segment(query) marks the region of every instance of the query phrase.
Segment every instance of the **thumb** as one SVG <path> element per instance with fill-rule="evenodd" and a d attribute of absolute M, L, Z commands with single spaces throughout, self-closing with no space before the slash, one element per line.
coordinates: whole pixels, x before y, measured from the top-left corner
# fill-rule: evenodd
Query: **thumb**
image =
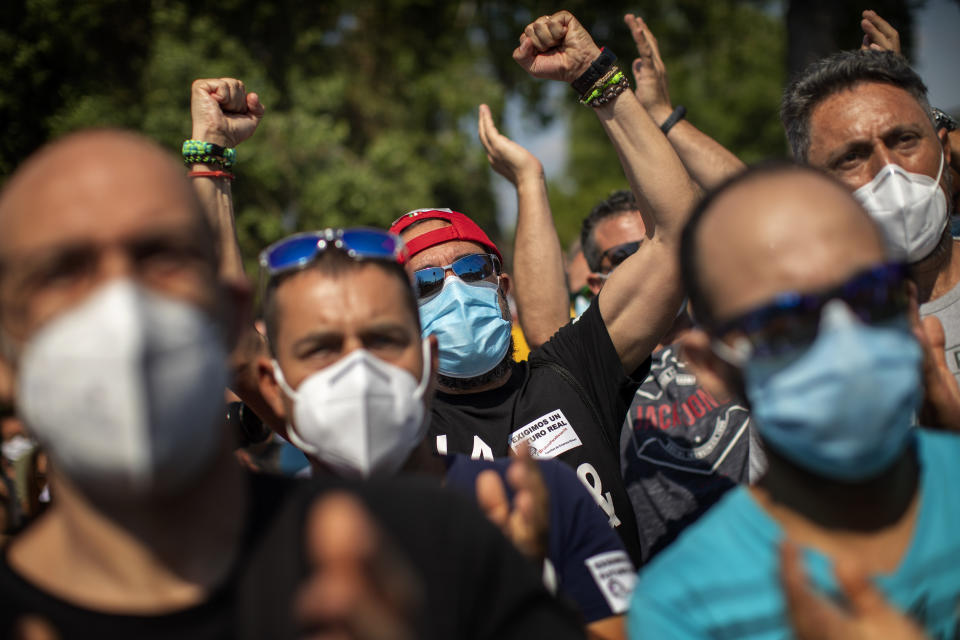
<path fill-rule="evenodd" d="M 246 94 L 246 105 L 249 113 L 257 117 L 262 117 L 265 111 L 265 108 L 260 101 L 258 94 L 254 92 Z"/>
<path fill-rule="evenodd" d="M 476 492 L 478 505 L 484 513 L 496 526 L 502 530 L 507 526 L 510 513 L 510 505 L 503 482 L 496 471 L 488 469 L 479 474 L 476 481 Z"/>
<path fill-rule="evenodd" d="M 854 563 L 847 561 L 839 560 L 836 565 L 834 571 L 838 583 L 851 608 L 856 615 L 863 616 L 880 612 L 891 608 L 880 591 L 876 588 L 862 569 Z"/>
<path fill-rule="evenodd" d="M 930 347 L 938 350 L 942 355 L 945 348 L 945 335 L 942 324 L 936 316 L 931 315 L 921 319 L 921 325 L 922 325 Z"/>

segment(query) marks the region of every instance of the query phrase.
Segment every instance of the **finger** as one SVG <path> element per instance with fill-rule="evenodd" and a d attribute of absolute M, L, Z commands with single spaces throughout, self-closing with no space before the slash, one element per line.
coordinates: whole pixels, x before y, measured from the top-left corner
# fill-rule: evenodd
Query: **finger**
<path fill-rule="evenodd" d="M 525 33 L 521 35 L 519 46 L 514 51 L 512 55 L 513 59 L 524 69 L 529 69 L 535 56 L 536 51 L 532 43 Z"/>
<path fill-rule="evenodd" d="M 643 29 L 644 35 L 651 49 L 652 55 L 656 63 L 660 64 L 662 66 L 661 56 L 660 54 L 658 40 L 643 20 L 640 19 Z"/>
<path fill-rule="evenodd" d="M 491 146 L 489 140 L 489 127 L 492 126 L 492 117 L 488 106 L 482 103 L 479 108 L 478 119 L 478 135 L 482 144 L 487 152 L 491 153 Z"/>
<path fill-rule="evenodd" d="M 532 34 L 531 38 L 539 51 L 547 51 L 555 46 L 555 42 L 548 26 L 545 21 L 539 20 L 531 25 Z"/>
<path fill-rule="evenodd" d="M 884 45 L 888 43 L 888 38 L 869 20 L 865 19 L 861 21 L 861 27 L 864 32 L 870 39 L 871 43 L 875 43 L 880 45 Z"/>
<path fill-rule="evenodd" d="M 944 365 L 946 364 L 945 351 L 945 333 L 941 321 L 935 316 L 931 315 L 921 319 L 920 323 L 926 336 L 927 343 L 932 350 L 940 355 Z"/>
<path fill-rule="evenodd" d="M 891 42 L 899 39 L 898 31 L 887 21 L 874 11 L 868 9 L 865 13 L 869 14 L 868 20 L 874 25 L 877 30 L 881 33 Z"/>
<path fill-rule="evenodd" d="M 784 541 L 780 548 L 781 580 L 789 618 L 798 638 L 802 640 L 829 640 L 833 638 L 842 638 L 842 635 L 830 635 L 831 629 L 835 631 L 842 619 L 839 611 L 829 602 L 816 594 L 809 586 L 799 549 L 789 541 Z"/>
<path fill-rule="evenodd" d="M 263 116 L 265 112 L 265 108 L 260 101 L 258 94 L 254 92 L 246 94 L 246 104 L 247 112 L 257 117 L 258 119 Z"/>
<path fill-rule="evenodd" d="M 566 31 L 566 27 L 553 19 L 548 18 L 545 23 L 548 29 L 551 40 L 551 42 L 557 44 L 562 41 Z"/>
<path fill-rule="evenodd" d="M 479 474 L 476 481 L 476 491 L 478 504 L 487 517 L 502 530 L 507 527 L 510 511 L 510 505 L 506 492 L 499 474 L 495 471 L 488 469 Z"/>
<path fill-rule="evenodd" d="M 639 39 L 642 33 L 642 29 L 637 20 L 637 18 L 633 13 L 629 13 L 624 16 L 624 22 L 630 31 L 635 43 L 639 46 L 640 42 Z"/>
<path fill-rule="evenodd" d="M 872 583 L 865 572 L 854 563 L 847 561 L 838 561 L 834 568 L 834 572 L 839 586 L 854 613 L 862 616 L 866 616 L 891 609 L 884 597 Z"/>
<path fill-rule="evenodd" d="M 308 556 L 315 564 L 330 565 L 358 562 L 370 557 L 377 546 L 377 537 L 374 526 L 365 510 L 355 498 L 343 492 L 334 492 L 320 499 L 311 507 L 307 522 L 307 536 Z"/>

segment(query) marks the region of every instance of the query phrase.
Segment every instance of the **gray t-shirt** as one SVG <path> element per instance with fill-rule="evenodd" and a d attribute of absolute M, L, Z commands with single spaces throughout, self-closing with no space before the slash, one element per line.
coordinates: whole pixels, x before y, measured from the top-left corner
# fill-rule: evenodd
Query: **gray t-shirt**
<path fill-rule="evenodd" d="M 766 469 L 766 459 L 746 408 L 734 403 L 720 403 L 698 384 L 694 376 L 677 356 L 678 345 L 668 345 L 651 355 L 651 371 L 635 395 L 621 432 L 621 468 L 629 497 L 636 516 L 644 564 L 698 518 L 728 490 L 739 484 L 756 481 Z"/>
<path fill-rule="evenodd" d="M 946 360 L 949 369 L 960 385 L 960 281 L 949 291 L 940 297 L 921 305 L 919 310 L 921 317 L 933 315 L 939 319 L 944 329 Z"/>

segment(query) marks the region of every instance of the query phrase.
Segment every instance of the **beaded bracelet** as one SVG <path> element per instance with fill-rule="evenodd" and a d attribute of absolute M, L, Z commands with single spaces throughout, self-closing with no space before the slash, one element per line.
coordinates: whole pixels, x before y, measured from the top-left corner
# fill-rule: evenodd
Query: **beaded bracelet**
<path fill-rule="evenodd" d="M 186 164 L 219 164 L 225 168 L 231 167 L 235 164 L 237 157 L 236 149 L 232 148 L 227 148 L 208 142 L 197 140 L 186 140 L 182 146 L 182 156 Z"/>
<path fill-rule="evenodd" d="M 605 105 L 629 88 L 629 82 L 619 67 L 615 66 L 610 73 L 600 80 L 592 91 L 586 96 L 580 100 L 581 104 L 597 107 Z"/>

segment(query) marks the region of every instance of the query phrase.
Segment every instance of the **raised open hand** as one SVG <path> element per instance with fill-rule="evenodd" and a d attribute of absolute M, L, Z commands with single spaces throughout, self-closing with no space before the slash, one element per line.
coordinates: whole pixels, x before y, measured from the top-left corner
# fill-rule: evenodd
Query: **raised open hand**
<path fill-rule="evenodd" d="M 569 11 L 561 11 L 549 16 L 543 16 L 527 26 L 520 38 L 520 43 L 513 53 L 513 59 L 533 77 L 573 82 L 583 73 L 600 54 L 600 50 L 586 30 Z"/>
<path fill-rule="evenodd" d="M 199 79 L 193 82 L 191 92 L 191 114 L 193 123 L 192 138 L 228 147 L 235 147 L 254 133 L 265 111 L 256 93 L 247 93 L 242 82 L 231 78 Z"/>
<path fill-rule="evenodd" d="M 487 159 L 493 169 L 508 180 L 515 186 L 525 179 L 541 179 L 543 174 L 542 166 L 539 160 L 525 148 L 499 132 L 493 120 L 490 108 L 485 104 L 481 104 L 479 108 L 478 131 L 479 137 L 487 153 Z"/>
<path fill-rule="evenodd" d="M 633 61 L 632 68 L 636 86 L 635 93 L 638 99 L 651 115 L 656 122 L 662 122 L 673 110 L 669 95 L 667 75 L 659 50 L 657 41 L 641 17 L 626 13 L 624 21 L 630 30 L 637 47 L 638 57 Z"/>
<path fill-rule="evenodd" d="M 881 51 L 888 50 L 900 54 L 901 50 L 900 40 L 898 32 L 886 21 L 874 11 L 865 9 L 862 13 L 861 27 L 864 33 L 861 49 L 868 49 Z"/>

